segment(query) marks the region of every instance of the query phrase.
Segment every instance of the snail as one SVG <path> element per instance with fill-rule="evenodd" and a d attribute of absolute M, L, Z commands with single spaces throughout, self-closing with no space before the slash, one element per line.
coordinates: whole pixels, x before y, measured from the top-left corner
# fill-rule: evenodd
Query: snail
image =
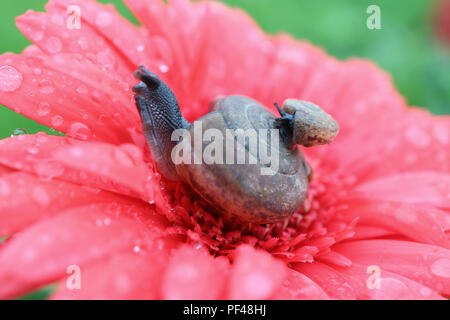
<path fill-rule="evenodd" d="M 142 121 L 143 131 L 159 172 L 168 180 L 185 182 L 204 199 L 215 207 L 225 216 L 236 217 L 242 221 L 261 224 L 279 222 L 289 217 L 300 209 L 305 199 L 311 176 L 311 169 L 305 160 L 298 145 L 309 147 L 330 143 L 338 133 L 339 127 L 332 117 L 313 103 L 288 98 L 281 108 L 275 103 L 281 117 L 276 117 L 258 102 L 246 96 L 234 95 L 218 98 L 210 104 L 211 112 L 190 124 L 182 115 L 176 97 L 170 88 L 155 74 L 141 66 L 133 75 L 141 81 L 133 87 L 136 105 Z M 195 131 L 199 129 L 204 132 L 212 129 L 219 146 L 215 151 L 216 155 L 227 155 L 239 148 L 237 143 L 228 144 L 223 142 L 235 142 L 239 138 L 235 135 L 229 140 L 226 131 L 232 130 L 236 133 L 251 129 L 257 132 L 274 132 L 279 134 L 257 135 L 259 146 L 264 146 L 278 165 L 277 170 L 273 169 L 267 161 L 263 161 L 261 154 L 250 146 L 250 138 L 242 140 L 240 148 L 249 163 L 226 161 L 214 163 L 198 162 L 174 161 L 174 150 L 182 146 L 187 148 L 182 151 L 184 159 L 195 159 Z M 183 139 L 174 139 L 173 134 L 180 130 L 184 132 Z M 210 139 L 202 139 L 199 144 L 203 149 L 207 148 Z M 237 160 L 234 152 L 229 160 Z"/>

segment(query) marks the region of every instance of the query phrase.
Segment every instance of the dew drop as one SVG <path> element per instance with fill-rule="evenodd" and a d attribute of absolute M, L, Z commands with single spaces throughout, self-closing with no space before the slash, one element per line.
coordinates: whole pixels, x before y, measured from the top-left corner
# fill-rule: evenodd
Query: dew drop
<path fill-rule="evenodd" d="M 51 111 L 51 109 L 49 103 L 45 102 L 40 102 L 38 106 L 37 111 L 38 116 L 44 116 L 50 113 Z"/>
<path fill-rule="evenodd" d="M 35 187 L 32 192 L 32 199 L 37 203 L 44 207 L 46 207 L 50 202 L 50 197 L 47 192 L 44 188 L 37 186 L 39 187 Z"/>
<path fill-rule="evenodd" d="M 409 127 L 405 133 L 406 139 L 412 144 L 417 147 L 422 148 L 429 146 L 430 142 L 430 138 L 427 132 L 416 127 L 411 127 L 410 129 Z"/>
<path fill-rule="evenodd" d="M 38 143 L 43 143 L 47 141 L 48 140 L 47 135 L 43 132 L 39 132 L 36 134 L 37 142 Z"/>
<path fill-rule="evenodd" d="M 162 63 L 159 67 L 160 71 L 164 73 L 168 72 L 169 69 L 167 65 L 163 64 Z"/>
<path fill-rule="evenodd" d="M 83 157 L 84 153 L 84 150 L 80 147 L 76 146 L 74 146 L 70 148 L 69 152 L 72 157 L 79 158 Z"/>
<path fill-rule="evenodd" d="M 107 27 L 111 25 L 112 23 L 112 18 L 110 13 L 103 11 L 101 12 L 100 12 L 96 15 L 95 22 L 99 27 Z"/>
<path fill-rule="evenodd" d="M 54 13 L 51 17 L 51 22 L 57 25 L 63 25 L 64 23 L 64 19 L 61 15 L 55 14 Z"/>
<path fill-rule="evenodd" d="M 62 43 L 60 39 L 54 36 L 47 39 L 44 47 L 49 53 L 54 54 L 59 53 L 62 49 Z"/>
<path fill-rule="evenodd" d="M 82 94 L 86 94 L 88 92 L 88 88 L 83 84 L 81 85 L 76 89 L 77 93 Z"/>
<path fill-rule="evenodd" d="M 433 262 L 430 266 L 430 272 L 439 277 L 448 278 L 450 278 L 450 259 L 440 259 Z"/>
<path fill-rule="evenodd" d="M 84 37 L 80 37 L 79 41 L 78 39 L 78 44 L 82 50 L 87 50 L 88 48 L 88 42 L 86 38 Z"/>
<path fill-rule="evenodd" d="M 108 70 L 112 70 L 112 68 L 114 68 L 116 62 L 114 58 L 109 51 L 110 50 L 105 50 L 107 51 L 104 51 L 97 53 L 97 60 L 102 66 L 104 68 Z"/>
<path fill-rule="evenodd" d="M 46 79 L 44 79 L 40 81 L 39 85 L 39 89 L 42 94 L 50 94 L 54 92 L 55 91 L 55 87 L 53 81 Z"/>
<path fill-rule="evenodd" d="M 137 253 L 138 251 L 139 253 L 141 249 L 140 248 L 138 245 L 136 245 L 133 247 L 133 251 Z"/>
<path fill-rule="evenodd" d="M 14 136 L 18 136 L 28 134 L 28 131 L 25 129 L 21 128 L 17 128 L 12 131 L 10 136 L 12 137 Z"/>
<path fill-rule="evenodd" d="M 273 286 L 272 282 L 266 273 L 261 271 L 256 270 L 256 271 L 250 274 L 245 280 L 243 284 L 243 289 L 248 296 L 252 296 L 256 299 L 264 299 L 269 295 L 272 290 Z"/>
<path fill-rule="evenodd" d="M 0 68 L 0 91 L 3 92 L 12 92 L 16 90 L 21 86 L 23 77 L 21 73 L 15 68 L 11 66 L 3 66 L 1 67 Z"/>
<path fill-rule="evenodd" d="M 61 126 L 63 124 L 64 120 L 64 118 L 63 117 L 59 115 L 56 115 L 52 117 L 51 122 L 52 126 L 57 127 Z"/>
<path fill-rule="evenodd" d="M 8 196 L 10 193 L 10 187 L 7 181 L 0 179 L 0 195 L 3 196 Z"/>
<path fill-rule="evenodd" d="M 143 52 L 144 50 L 144 46 L 142 45 L 138 45 L 136 49 L 138 52 Z"/>
<path fill-rule="evenodd" d="M 44 31 L 42 30 L 37 29 L 33 28 L 27 28 L 26 33 L 27 31 L 27 36 L 32 42 L 36 43 L 42 40 L 44 36 Z"/>
<path fill-rule="evenodd" d="M 34 155 L 38 153 L 39 151 L 39 149 L 34 147 L 31 148 L 30 149 L 29 147 L 28 152 Z"/>
<path fill-rule="evenodd" d="M 34 169 L 38 175 L 45 177 L 51 178 L 59 176 L 63 174 L 65 169 L 64 168 L 61 164 L 50 160 L 43 160 L 38 162 L 34 165 Z"/>
<path fill-rule="evenodd" d="M 424 296 L 430 296 L 432 293 L 431 289 L 430 289 L 426 287 L 422 287 L 420 290 L 420 294 Z"/>
<path fill-rule="evenodd" d="M 450 134 L 448 126 L 444 126 L 443 124 L 437 124 L 437 125 L 433 127 L 433 134 L 435 138 L 443 144 L 448 144 L 450 139 Z"/>
<path fill-rule="evenodd" d="M 33 72 L 35 75 L 39 75 L 42 74 L 42 70 L 39 68 L 34 68 Z"/>
<path fill-rule="evenodd" d="M 82 140 L 86 140 L 91 136 L 91 132 L 89 128 L 84 124 L 80 122 L 75 122 L 71 124 L 69 131 L 69 135 L 77 139 Z"/>
<path fill-rule="evenodd" d="M 198 242 L 197 242 L 193 245 L 194 249 L 198 250 L 203 247 L 202 243 Z"/>

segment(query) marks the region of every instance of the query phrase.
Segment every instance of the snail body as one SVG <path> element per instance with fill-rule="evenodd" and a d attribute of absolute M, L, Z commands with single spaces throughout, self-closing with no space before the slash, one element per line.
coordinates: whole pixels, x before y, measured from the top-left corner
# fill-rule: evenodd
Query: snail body
<path fill-rule="evenodd" d="M 255 223 L 272 223 L 284 220 L 299 210 L 304 201 L 308 188 L 311 169 L 304 159 L 301 150 L 296 145 L 312 146 L 330 142 L 337 135 L 338 127 L 335 121 L 318 107 L 313 104 L 292 99 L 286 100 L 282 110 L 277 106 L 282 118 L 276 117 L 258 102 L 248 97 L 237 95 L 220 98 L 211 103 L 211 112 L 200 118 L 191 124 L 181 115 L 176 98 L 168 86 L 154 74 L 141 67 L 134 75 L 142 81 L 133 88 L 136 102 L 143 124 L 143 131 L 149 145 L 158 169 L 165 178 L 176 181 L 180 180 L 188 184 L 203 198 L 225 215 L 239 218 L 244 221 Z M 214 162 L 209 161 L 195 162 L 198 157 L 196 143 L 200 143 L 200 150 L 205 150 L 213 139 L 202 139 L 196 142 L 196 130 L 215 133 L 214 141 L 219 138 L 214 154 L 224 161 Z M 239 141 L 239 134 L 254 133 L 274 133 L 278 134 L 257 134 L 256 139 L 259 148 L 252 148 L 250 136 Z M 194 161 L 174 161 L 174 156 L 181 148 L 183 159 L 194 159 Z M 183 139 L 173 140 L 174 131 L 183 130 Z M 245 163 L 236 161 L 238 151 L 246 159 Z M 261 154 L 260 147 L 266 150 L 265 157 Z M 267 161 L 267 155 L 271 155 L 272 162 Z M 231 130 L 235 135 L 228 135 Z M 231 154 L 231 159 L 224 159 Z M 272 168 L 276 161 L 276 169 Z"/>

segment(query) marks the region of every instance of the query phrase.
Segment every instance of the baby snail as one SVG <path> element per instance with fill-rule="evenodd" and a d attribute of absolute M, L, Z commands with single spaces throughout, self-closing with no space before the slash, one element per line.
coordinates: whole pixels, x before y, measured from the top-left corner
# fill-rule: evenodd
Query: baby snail
<path fill-rule="evenodd" d="M 308 147 L 330 143 L 338 133 L 339 127 L 332 117 L 312 103 L 288 98 L 284 103 L 282 109 L 275 103 L 281 117 L 276 117 L 257 101 L 241 95 L 235 95 L 219 98 L 211 103 L 211 112 L 205 115 L 191 124 L 182 116 L 176 97 L 169 87 L 156 75 L 141 66 L 135 73 L 135 77 L 141 82 L 133 88 L 136 104 L 142 121 L 143 131 L 158 169 L 165 178 L 174 181 L 183 181 L 192 187 L 199 195 L 216 208 L 224 215 L 234 217 L 246 222 L 262 224 L 282 221 L 298 211 L 305 199 L 309 184 L 311 169 L 304 159 L 298 144 Z M 213 152 L 220 157 L 231 154 L 231 158 L 220 162 L 173 161 L 173 152 L 184 143 L 182 150 L 183 159 L 195 159 L 196 141 L 196 132 L 199 128 L 202 132 L 213 129 L 215 146 L 221 146 Z M 230 139 L 227 131 L 242 132 L 249 129 L 254 129 L 259 143 L 273 162 L 277 162 L 277 169 L 251 147 L 249 138 L 238 146 L 237 134 Z M 179 128 L 188 133 L 177 141 L 172 135 Z M 238 150 L 245 156 L 245 163 L 227 160 L 236 160 Z M 208 139 L 200 138 L 200 147 L 208 149 Z M 267 134 L 257 134 L 263 131 Z"/>

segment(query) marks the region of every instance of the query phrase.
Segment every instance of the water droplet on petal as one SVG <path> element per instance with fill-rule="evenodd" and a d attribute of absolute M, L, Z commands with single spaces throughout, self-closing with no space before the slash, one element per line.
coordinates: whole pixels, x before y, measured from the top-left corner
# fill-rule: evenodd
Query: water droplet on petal
<path fill-rule="evenodd" d="M 112 23 L 112 18 L 110 13 L 103 11 L 101 12 L 100 12 L 96 15 L 95 22 L 99 27 L 107 27 L 111 25 Z"/>
<path fill-rule="evenodd" d="M 443 144 L 448 144 L 448 143 L 450 139 L 450 133 L 448 125 L 438 124 L 436 124 L 433 128 L 433 134 L 435 138 Z"/>
<path fill-rule="evenodd" d="M 72 157 L 79 158 L 83 157 L 84 153 L 84 152 L 83 148 L 76 146 L 74 146 L 70 148 L 68 152 L 69 152 Z"/>
<path fill-rule="evenodd" d="M 33 72 L 35 75 L 39 75 L 42 74 L 42 70 L 39 68 L 34 68 Z"/>
<path fill-rule="evenodd" d="M 21 73 L 15 68 L 11 66 L 3 66 L 1 67 L 0 68 L 0 91 L 3 92 L 12 92 L 16 90 L 21 86 L 23 77 Z"/>
<path fill-rule="evenodd" d="M 74 122 L 70 127 L 69 131 L 69 135 L 77 139 L 82 140 L 86 140 L 91 136 L 91 132 L 89 128 L 84 124 L 80 122 Z"/>
<path fill-rule="evenodd" d="M 79 94 L 86 94 L 88 92 L 88 88 L 83 84 L 79 86 L 76 90 Z"/>
<path fill-rule="evenodd" d="M 84 37 L 80 37 L 79 41 L 78 39 L 78 44 L 82 50 L 87 50 L 88 48 L 88 42 L 86 38 Z"/>
<path fill-rule="evenodd" d="M 198 242 L 194 244 L 193 247 L 197 250 L 201 248 L 202 248 L 203 244 L 202 246 L 202 243 Z"/>
<path fill-rule="evenodd" d="M 53 116 L 51 120 L 52 126 L 57 127 L 61 126 L 63 124 L 64 120 L 64 118 L 63 117 L 59 115 L 54 115 L 56 116 Z"/>
<path fill-rule="evenodd" d="M 103 68 L 107 71 L 112 71 L 116 64 L 116 62 L 109 50 L 107 50 L 97 53 L 97 62 L 101 64 Z"/>
<path fill-rule="evenodd" d="M 63 174 L 65 169 L 64 168 L 61 164 L 54 161 L 48 160 L 41 160 L 43 161 L 39 161 L 34 165 L 34 169 L 38 175 L 49 178 L 51 178 L 59 176 Z"/>
<path fill-rule="evenodd" d="M 51 109 L 49 103 L 45 102 L 40 102 L 38 106 L 37 111 L 38 116 L 44 116 L 50 113 L 51 111 Z"/>
<path fill-rule="evenodd" d="M 163 64 L 162 63 L 159 67 L 160 71 L 163 73 L 169 72 L 168 71 L 169 69 L 167 65 Z"/>
<path fill-rule="evenodd" d="M 29 148 L 28 151 L 28 152 L 32 154 L 36 154 L 40 151 L 39 150 L 38 148 L 31 147 L 33 148 Z"/>
<path fill-rule="evenodd" d="M 50 197 L 47 192 L 44 188 L 38 186 L 34 188 L 31 195 L 33 200 L 42 206 L 47 206 L 50 202 Z"/>
<path fill-rule="evenodd" d="M 12 131 L 10 136 L 12 137 L 15 136 L 23 135 L 28 134 L 28 131 L 25 129 L 21 128 L 17 128 Z"/>
<path fill-rule="evenodd" d="M 420 294 L 424 296 L 430 296 L 432 294 L 432 290 L 426 287 L 422 287 L 420 290 Z"/>
<path fill-rule="evenodd" d="M 47 141 L 48 140 L 47 135 L 43 132 L 39 132 L 36 134 L 37 142 L 38 143 L 43 143 Z"/>
<path fill-rule="evenodd" d="M 60 15 L 56 14 L 52 14 L 51 19 L 50 17 L 51 22 L 57 25 L 63 25 L 64 23 L 64 18 Z"/>
<path fill-rule="evenodd" d="M 430 266 L 430 271 L 436 276 L 446 278 L 450 278 L 450 259 L 440 259 L 433 262 Z"/>
<path fill-rule="evenodd" d="M 416 127 L 411 127 L 406 130 L 405 135 L 407 140 L 412 144 L 417 147 L 422 148 L 429 146 L 430 142 L 430 138 L 428 134 L 428 133 L 423 130 Z"/>
<path fill-rule="evenodd" d="M 138 45 L 140 46 L 137 46 L 136 50 L 139 52 L 145 51 L 144 50 L 144 46 L 142 45 Z"/>
<path fill-rule="evenodd" d="M 139 246 L 137 245 L 136 244 L 133 248 L 133 251 L 137 253 L 138 252 L 141 250 Z"/>
<path fill-rule="evenodd" d="M 54 54 L 59 53 L 62 49 L 62 43 L 60 39 L 56 37 L 51 37 L 47 39 L 45 44 L 44 46 L 47 51 L 52 54 Z"/>
<path fill-rule="evenodd" d="M 0 178 L 0 196 L 8 196 L 10 193 L 10 187 L 7 181 L 4 180 Z"/>
<path fill-rule="evenodd" d="M 107 218 L 104 219 L 103 222 L 104 225 L 107 226 L 111 224 L 111 219 L 107 217 Z"/>
<path fill-rule="evenodd" d="M 27 31 L 27 36 L 32 42 L 36 43 L 42 40 L 44 36 L 44 31 L 33 28 L 27 28 L 26 33 Z"/>
<path fill-rule="evenodd" d="M 39 89 L 42 94 L 50 94 L 54 92 L 55 91 L 55 87 L 53 81 L 46 79 L 44 79 L 39 82 Z"/>
<path fill-rule="evenodd" d="M 253 296 L 257 299 L 263 299 L 269 296 L 273 288 L 273 284 L 271 280 L 269 275 L 262 271 L 257 270 L 247 276 L 245 280 L 242 287 L 245 292 L 248 296 Z"/>

